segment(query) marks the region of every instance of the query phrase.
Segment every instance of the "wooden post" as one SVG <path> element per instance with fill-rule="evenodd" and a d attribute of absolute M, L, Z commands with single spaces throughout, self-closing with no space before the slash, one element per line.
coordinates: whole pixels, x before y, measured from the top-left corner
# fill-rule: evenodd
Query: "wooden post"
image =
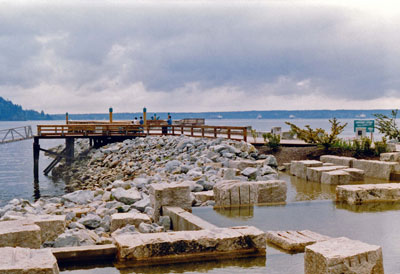
<path fill-rule="evenodd" d="M 147 126 L 147 110 L 144 106 L 143 111 L 143 116 L 144 126 Z"/>
<path fill-rule="evenodd" d="M 194 134 L 193 125 L 192 127 L 191 125 L 191 135 L 193 138 Z"/>
<path fill-rule="evenodd" d="M 217 138 L 217 129 L 218 128 L 214 127 L 214 137 Z"/>
<path fill-rule="evenodd" d="M 231 139 L 231 130 L 232 129 L 228 128 L 227 133 L 227 138 L 230 139 Z"/>
<path fill-rule="evenodd" d="M 39 163 L 40 149 L 39 140 L 36 136 L 34 139 L 33 148 L 34 167 L 34 171 L 33 169 L 34 175 L 34 182 L 38 182 L 39 180 Z"/>
<path fill-rule="evenodd" d="M 111 124 L 113 121 L 113 110 L 110 106 L 109 111 L 109 118 Z"/>
<path fill-rule="evenodd" d="M 66 152 L 65 152 L 67 157 L 66 160 L 67 165 L 69 165 L 73 162 L 74 154 L 74 138 L 66 138 Z"/>
<path fill-rule="evenodd" d="M 67 126 L 69 122 L 69 115 L 67 111 L 66 113 L 66 122 Z"/>
<path fill-rule="evenodd" d="M 243 138 L 246 143 L 247 141 L 247 128 L 244 128 L 243 131 Z"/>

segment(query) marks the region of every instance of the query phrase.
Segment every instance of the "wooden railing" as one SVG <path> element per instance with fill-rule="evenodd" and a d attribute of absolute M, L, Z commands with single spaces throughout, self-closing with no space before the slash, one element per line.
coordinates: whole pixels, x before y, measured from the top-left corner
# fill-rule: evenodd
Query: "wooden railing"
<path fill-rule="evenodd" d="M 176 136 L 183 135 L 195 137 L 212 138 L 217 138 L 219 137 L 236 140 L 242 140 L 247 141 L 247 127 L 216 126 L 196 125 L 189 126 L 181 125 L 167 125 L 167 124 L 143 126 L 123 123 L 108 123 L 104 124 L 78 124 L 56 125 L 37 125 L 38 137 L 89 137 L 112 136 L 128 136 L 169 135 L 174 135 Z"/>
<path fill-rule="evenodd" d="M 31 126 L 22 126 L 24 127 L 19 127 L 15 128 L 0 130 L 0 144 L 7 143 L 29 139 L 33 137 Z"/>

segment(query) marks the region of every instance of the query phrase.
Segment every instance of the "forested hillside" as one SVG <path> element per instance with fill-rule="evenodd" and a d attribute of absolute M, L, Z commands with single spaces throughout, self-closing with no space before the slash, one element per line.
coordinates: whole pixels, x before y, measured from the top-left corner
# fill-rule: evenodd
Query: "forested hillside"
<path fill-rule="evenodd" d="M 14 104 L 10 101 L 4 99 L 4 98 L 0 97 L 0 121 L 13 121 L 36 120 L 49 120 L 51 119 L 50 115 L 44 113 L 43 111 L 39 112 L 32 110 L 25 110 L 19 105 Z"/>

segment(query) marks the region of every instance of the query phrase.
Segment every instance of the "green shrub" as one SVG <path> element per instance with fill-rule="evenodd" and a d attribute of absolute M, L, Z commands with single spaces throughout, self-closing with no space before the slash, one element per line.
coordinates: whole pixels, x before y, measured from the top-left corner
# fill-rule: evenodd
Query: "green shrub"
<path fill-rule="evenodd" d="M 400 131 L 397 127 L 396 120 L 398 112 L 397 108 L 396 110 L 392 110 L 391 117 L 381 114 L 373 114 L 376 118 L 376 127 L 380 133 L 383 133 L 385 137 L 389 138 L 389 140 L 395 140 L 400 141 Z"/>
<path fill-rule="evenodd" d="M 263 137 L 266 144 L 272 151 L 278 151 L 280 146 L 280 135 L 269 133 L 263 133 Z"/>
<path fill-rule="evenodd" d="M 375 155 L 377 155 L 377 156 L 388 151 L 387 141 L 388 140 L 384 137 L 383 136 L 381 141 L 378 141 L 374 142 L 375 148 Z"/>

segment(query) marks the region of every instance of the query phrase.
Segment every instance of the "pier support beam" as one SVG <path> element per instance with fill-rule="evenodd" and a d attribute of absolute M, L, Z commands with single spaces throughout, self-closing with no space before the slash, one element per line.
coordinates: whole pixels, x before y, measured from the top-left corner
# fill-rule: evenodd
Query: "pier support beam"
<path fill-rule="evenodd" d="M 66 138 L 66 162 L 69 166 L 73 161 L 74 157 L 74 138 Z"/>
<path fill-rule="evenodd" d="M 40 149 L 39 140 L 38 138 L 34 138 L 33 149 L 34 167 L 34 181 L 35 183 L 39 181 L 39 161 Z"/>

